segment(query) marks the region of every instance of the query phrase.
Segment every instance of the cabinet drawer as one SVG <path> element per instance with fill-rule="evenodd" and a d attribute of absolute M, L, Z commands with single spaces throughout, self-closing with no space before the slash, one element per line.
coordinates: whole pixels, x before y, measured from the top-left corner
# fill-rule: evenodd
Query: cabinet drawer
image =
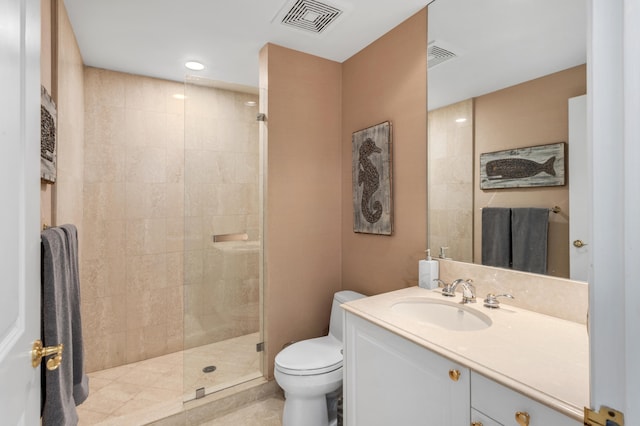
<path fill-rule="evenodd" d="M 471 404 L 472 408 L 486 415 L 505 426 L 518 425 L 515 419 L 516 412 L 527 412 L 530 417 L 530 426 L 580 426 L 582 423 L 554 410 L 515 391 L 497 383 L 479 374 L 471 372 Z"/>
<path fill-rule="evenodd" d="M 472 408 L 471 413 L 471 425 L 484 426 L 504 426 L 489 417 L 478 411 Z"/>

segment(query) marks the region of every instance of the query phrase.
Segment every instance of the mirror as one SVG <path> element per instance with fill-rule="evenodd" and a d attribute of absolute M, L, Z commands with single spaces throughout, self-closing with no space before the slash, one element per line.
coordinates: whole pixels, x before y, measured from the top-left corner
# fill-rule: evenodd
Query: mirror
<path fill-rule="evenodd" d="M 441 247 L 448 247 L 444 256 L 461 261 L 481 263 L 481 249 L 482 209 L 488 207 L 528 207 L 559 208 L 558 212 L 549 214 L 547 274 L 569 278 L 569 232 L 570 220 L 568 171 L 563 186 L 481 190 L 480 185 L 480 154 L 568 141 L 568 99 L 586 93 L 586 42 L 587 0 L 437 0 L 428 6 L 428 107 L 429 113 L 428 150 L 428 244 L 434 254 L 439 254 Z M 565 169 L 570 169 L 570 160 L 566 159 Z"/>

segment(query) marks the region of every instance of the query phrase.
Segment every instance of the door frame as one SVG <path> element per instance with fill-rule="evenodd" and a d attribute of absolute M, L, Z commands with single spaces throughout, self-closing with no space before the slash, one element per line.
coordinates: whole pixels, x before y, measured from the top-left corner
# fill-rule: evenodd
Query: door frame
<path fill-rule="evenodd" d="M 625 424 L 640 424 L 640 365 L 634 361 L 640 358 L 640 344 L 637 338 L 640 334 L 640 287 L 637 282 L 640 277 L 639 251 L 635 243 L 640 240 L 640 192 L 636 186 L 640 179 L 640 171 L 636 163 L 640 156 L 640 50 L 636 47 L 640 34 L 640 3 L 636 0 L 589 0 L 587 64 L 588 88 L 588 141 L 590 148 L 591 182 L 591 234 L 593 242 L 591 253 L 589 277 L 589 326 L 591 363 L 590 374 L 591 408 L 598 410 L 603 405 L 622 411 L 625 415 Z"/>

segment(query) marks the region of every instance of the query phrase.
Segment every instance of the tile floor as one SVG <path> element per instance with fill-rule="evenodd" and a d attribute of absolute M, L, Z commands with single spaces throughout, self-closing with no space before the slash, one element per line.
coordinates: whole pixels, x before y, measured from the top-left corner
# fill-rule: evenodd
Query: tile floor
<path fill-rule="evenodd" d="M 282 426 L 282 415 L 284 404 L 284 399 L 280 397 L 275 396 L 270 398 L 248 405 L 236 411 L 202 424 L 202 426 Z"/>
<path fill-rule="evenodd" d="M 179 411 L 182 407 L 182 401 L 193 398 L 197 387 L 205 387 L 207 394 L 253 379 L 260 376 L 260 357 L 254 348 L 259 339 L 258 332 L 225 341 L 101 371 L 89 373 L 90 393 L 89 398 L 78 408 L 79 426 L 96 425 L 108 426 L 113 425 L 140 425 L 162 418 Z M 264 407 L 255 404 L 245 408 L 259 411 L 263 408 L 271 407 L 275 403 L 265 400 Z M 209 365 L 216 365 L 216 370 L 212 373 L 202 373 L 202 368 Z"/>

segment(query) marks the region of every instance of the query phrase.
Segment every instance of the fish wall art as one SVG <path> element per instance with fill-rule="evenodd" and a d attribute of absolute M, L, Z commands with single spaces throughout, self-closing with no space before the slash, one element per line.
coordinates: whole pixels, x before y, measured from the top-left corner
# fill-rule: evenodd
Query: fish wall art
<path fill-rule="evenodd" d="M 390 122 L 386 122 L 352 133 L 352 166 L 354 222 L 354 232 L 387 235 L 391 235 L 393 230 L 392 175 L 392 127 Z"/>
<path fill-rule="evenodd" d="M 565 185 L 565 162 L 566 142 L 556 143 L 480 154 L 480 189 L 516 188 L 550 186 L 560 186 Z"/>

